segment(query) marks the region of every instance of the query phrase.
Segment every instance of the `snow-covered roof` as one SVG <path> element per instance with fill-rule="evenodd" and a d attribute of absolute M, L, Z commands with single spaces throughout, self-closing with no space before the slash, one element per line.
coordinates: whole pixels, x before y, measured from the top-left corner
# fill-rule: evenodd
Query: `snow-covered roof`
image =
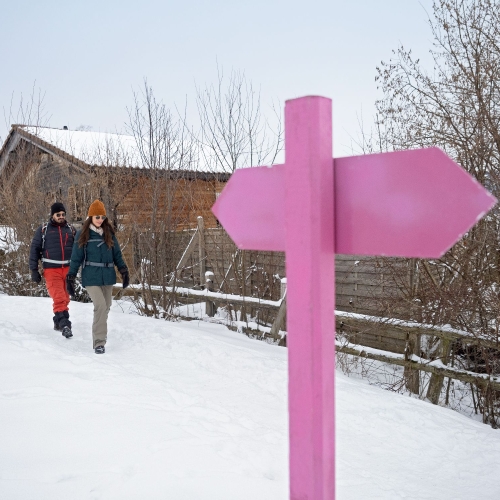
<path fill-rule="evenodd" d="M 59 129 L 46 127 L 20 126 L 19 128 L 47 143 L 90 165 L 111 165 L 141 168 L 143 166 L 135 138 L 129 135 L 101 132 Z"/>
<path fill-rule="evenodd" d="M 147 145 L 149 138 L 145 138 L 140 147 L 135 137 L 130 135 L 115 133 L 62 129 L 21 125 L 18 129 L 34 136 L 47 145 L 54 147 L 89 165 L 120 166 L 136 168 L 147 168 L 152 166 L 149 158 Z M 160 145 L 157 149 L 154 159 L 158 168 L 165 168 L 176 170 L 218 173 L 225 173 L 222 168 L 216 170 L 203 168 L 200 164 L 198 153 L 193 145 L 187 145 L 179 144 L 174 141 L 169 145 Z M 145 154 L 141 155 L 141 147 Z"/>

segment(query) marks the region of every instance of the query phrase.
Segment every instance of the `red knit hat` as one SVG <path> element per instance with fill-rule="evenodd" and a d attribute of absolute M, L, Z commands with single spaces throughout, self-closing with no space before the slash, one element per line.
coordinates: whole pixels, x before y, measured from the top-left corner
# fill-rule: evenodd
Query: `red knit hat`
<path fill-rule="evenodd" d="M 90 217 L 100 215 L 106 215 L 106 211 L 103 203 L 99 200 L 95 200 L 90 206 L 88 212 L 88 217 Z"/>

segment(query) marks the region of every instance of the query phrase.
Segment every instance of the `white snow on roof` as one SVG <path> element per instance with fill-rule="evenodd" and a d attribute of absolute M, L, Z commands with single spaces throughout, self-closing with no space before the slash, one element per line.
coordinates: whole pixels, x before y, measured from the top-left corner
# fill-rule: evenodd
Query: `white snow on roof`
<path fill-rule="evenodd" d="M 104 132 L 84 131 L 65 130 L 53 128 L 24 126 L 22 129 L 48 143 L 80 160 L 92 165 L 109 165 L 139 167 L 143 166 L 135 138 L 129 135 L 117 134 Z"/>
<path fill-rule="evenodd" d="M 138 142 L 134 136 L 122 134 L 103 132 L 66 130 L 46 127 L 23 126 L 22 129 L 61 150 L 90 165 L 119 166 L 142 168 L 150 168 L 152 161 L 156 162 L 156 167 L 164 169 L 198 171 L 213 171 L 213 169 L 203 169 L 199 167 L 198 154 L 192 144 L 179 144 L 174 141 L 169 144 L 156 145 L 155 155 L 149 155 L 148 138 L 144 139 L 138 147 Z"/>

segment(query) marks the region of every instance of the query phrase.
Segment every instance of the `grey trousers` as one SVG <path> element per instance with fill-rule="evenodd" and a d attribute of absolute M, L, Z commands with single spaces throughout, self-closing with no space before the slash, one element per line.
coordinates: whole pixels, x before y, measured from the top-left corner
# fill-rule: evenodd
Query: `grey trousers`
<path fill-rule="evenodd" d="M 106 344 L 107 336 L 107 321 L 108 315 L 112 302 L 112 293 L 113 285 L 107 286 L 87 286 L 86 289 L 93 302 L 94 308 L 94 313 L 92 329 L 93 341 L 93 346 L 94 350 L 98 346 L 103 346 Z"/>

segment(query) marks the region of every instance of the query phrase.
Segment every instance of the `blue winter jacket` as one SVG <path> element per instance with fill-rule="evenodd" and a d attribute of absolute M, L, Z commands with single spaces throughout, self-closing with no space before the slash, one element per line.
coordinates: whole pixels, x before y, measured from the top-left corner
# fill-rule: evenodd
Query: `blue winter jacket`
<path fill-rule="evenodd" d="M 76 275 L 81 265 L 82 267 L 82 287 L 93 286 L 114 285 L 116 281 L 115 265 L 119 270 L 127 267 L 123 259 L 121 250 L 118 241 L 113 234 L 113 240 L 114 244 L 110 249 L 106 244 L 103 237 L 91 229 L 88 243 L 80 248 L 78 242 L 81 232 L 81 230 L 76 233 L 75 240 L 71 256 L 69 275 Z M 97 266 L 88 263 L 101 264 L 105 264 L 106 266 Z"/>

